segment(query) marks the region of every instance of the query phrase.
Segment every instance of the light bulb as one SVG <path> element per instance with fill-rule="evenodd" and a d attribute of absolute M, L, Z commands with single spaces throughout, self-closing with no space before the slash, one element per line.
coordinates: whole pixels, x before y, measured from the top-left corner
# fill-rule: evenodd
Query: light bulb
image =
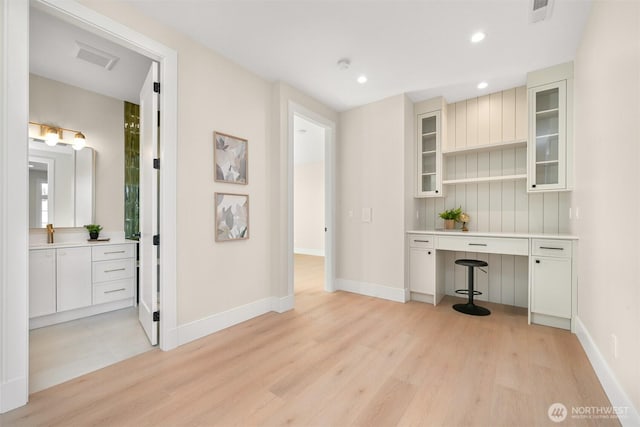
<path fill-rule="evenodd" d="M 58 130 L 54 128 L 48 128 L 45 134 L 45 143 L 49 146 L 54 146 L 58 143 L 59 139 Z"/>
<path fill-rule="evenodd" d="M 78 150 L 79 150 L 83 149 L 86 145 L 86 139 L 84 135 L 80 132 L 77 132 L 75 135 L 73 145 L 73 149 Z"/>

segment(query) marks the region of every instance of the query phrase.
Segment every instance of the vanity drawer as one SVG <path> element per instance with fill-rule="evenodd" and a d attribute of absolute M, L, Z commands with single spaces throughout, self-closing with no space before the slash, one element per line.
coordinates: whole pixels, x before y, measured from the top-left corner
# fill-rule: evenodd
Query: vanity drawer
<path fill-rule="evenodd" d="M 417 248 L 434 248 L 434 235 L 409 235 L 409 246 Z"/>
<path fill-rule="evenodd" d="M 135 277 L 135 259 L 126 259 L 124 260 L 93 262 L 93 283 L 96 283 Z"/>
<path fill-rule="evenodd" d="M 93 304 L 100 304 L 134 297 L 134 279 L 124 279 L 122 280 L 113 281 L 102 284 L 95 284 L 93 287 Z"/>
<path fill-rule="evenodd" d="M 556 240 L 536 239 L 532 239 L 532 256 L 544 256 L 568 258 L 572 256 L 572 242 L 569 240 Z"/>
<path fill-rule="evenodd" d="M 438 236 L 438 242 L 437 249 L 455 251 L 501 254 L 518 255 L 528 256 L 528 239 L 524 238 L 500 238 L 484 237 L 462 236 Z"/>
<path fill-rule="evenodd" d="M 92 247 L 92 261 L 101 261 L 117 259 L 130 258 L 135 258 L 135 244 L 123 244 L 121 245 L 112 245 L 98 246 Z"/>

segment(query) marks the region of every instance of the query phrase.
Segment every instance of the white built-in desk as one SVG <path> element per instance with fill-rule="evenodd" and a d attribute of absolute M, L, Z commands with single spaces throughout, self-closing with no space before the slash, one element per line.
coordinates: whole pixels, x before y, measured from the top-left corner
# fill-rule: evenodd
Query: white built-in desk
<path fill-rule="evenodd" d="M 528 257 L 528 322 L 562 328 L 574 331 L 574 323 L 577 310 L 577 278 L 576 274 L 577 236 L 565 234 L 547 234 L 470 232 L 439 230 L 422 231 L 414 230 L 407 232 L 407 240 L 409 260 L 408 290 L 413 300 L 438 304 L 445 294 L 445 282 L 444 273 L 447 268 L 444 257 L 439 255 L 443 251 L 498 254 Z"/>

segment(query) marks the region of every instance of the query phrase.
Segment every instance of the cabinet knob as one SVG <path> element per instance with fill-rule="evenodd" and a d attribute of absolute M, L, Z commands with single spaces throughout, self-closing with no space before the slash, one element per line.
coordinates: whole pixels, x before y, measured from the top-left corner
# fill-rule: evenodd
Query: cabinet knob
<path fill-rule="evenodd" d="M 428 251 L 428 254 L 431 255 L 431 251 Z"/>
<path fill-rule="evenodd" d="M 440 191 L 436 190 L 435 189 L 435 193 L 438 193 Z"/>
<path fill-rule="evenodd" d="M 540 264 L 540 260 L 538 260 L 534 261 L 538 264 Z"/>
<path fill-rule="evenodd" d="M 536 184 L 534 184 L 533 183 L 532 188 L 536 188 Z"/>

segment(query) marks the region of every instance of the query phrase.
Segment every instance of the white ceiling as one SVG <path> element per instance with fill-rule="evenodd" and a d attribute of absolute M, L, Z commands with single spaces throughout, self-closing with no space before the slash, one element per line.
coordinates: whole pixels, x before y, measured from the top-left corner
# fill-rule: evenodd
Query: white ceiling
<path fill-rule="evenodd" d="M 139 104 L 139 94 L 151 62 L 148 58 L 72 25 L 36 9 L 30 8 L 30 72 L 34 74 L 114 98 Z M 119 58 L 111 70 L 107 70 L 96 65 L 76 58 L 78 46 L 77 41 L 91 46 Z"/>
<path fill-rule="evenodd" d="M 346 1 L 324 0 L 161 0 L 120 0 L 133 5 L 145 14 L 175 28 L 270 81 L 284 81 L 340 111 L 405 92 L 415 101 L 441 95 L 451 102 L 524 84 L 527 72 L 574 59 L 591 4 L 591 0 L 555 0 L 550 20 L 529 24 L 529 11 L 533 0 L 354 0 Z M 470 44 L 470 35 L 478 30 L 486 31 L 488 37 L 478 45 Z M 343 57 L 351 59 L 351 69 L 340 71 L 335 63 Z M 354 80 L 361 73 L 367 74 L 369 81 L 362 86 Z M 487 89 L 480 91 L 475 87 L 481 79 L 490 83 Z"/>
<path fill-rule="evenodd" d="M 294 119 L 294 165 L 324 161 L 324 150 L 325 132 L 324 128 L 305 119 L 295 114 Z"/>

